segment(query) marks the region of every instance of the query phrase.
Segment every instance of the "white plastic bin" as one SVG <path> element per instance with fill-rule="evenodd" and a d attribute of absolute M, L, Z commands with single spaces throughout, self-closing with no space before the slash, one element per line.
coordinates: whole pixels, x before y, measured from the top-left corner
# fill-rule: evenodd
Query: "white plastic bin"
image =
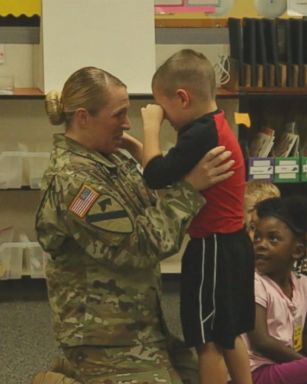
<path fill-rule="evenodd" d="M 16 188 L 20 188 L 22 186 L 23 170 L 23 159 L 25 155 L 25 152 L 13 151 L 5 151 L 0 154 L 0 189 Z"/>
<path fill-rule="evenodd" d="M 9 279 L 19 279 L 22 277 L 23 259 L 23 244 L 15 242 L 8 242 L 0 245 L 0 279 L 4 280 Z"/>
<path fill-rule="evenodd" d="M 48 166 L 50 161 L 50 153 L 48 152 L 29 152 L 27 155 L 28 159 L 29 171 L 29 184 L 31 188 L 40 188 L 40 183 L 44 172 Z"/>
<path fill-rule="evenodd" d="M 38 242 L 29 242 L 24 244 L 24 256 L 26 260 L 24 264 L 28 266 L 28 273 L 31 277 L 32 278 L 45 278 L 45 269 L 47 258 L 47 254 L 43 251 Z"/>

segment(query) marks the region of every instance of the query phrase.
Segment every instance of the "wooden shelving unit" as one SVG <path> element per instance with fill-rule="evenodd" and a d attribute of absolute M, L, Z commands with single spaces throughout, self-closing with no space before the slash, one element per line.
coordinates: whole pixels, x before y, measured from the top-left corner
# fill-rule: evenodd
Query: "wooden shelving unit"
<path fill-rule="evenodd" d="M 43 93 L 37 88 L 15 88 L 14 93 L 10 95 L 8 95 L 0 94 L 0 99 L 42 99 L 45 97 Z"/>
<path fill-rule="evenodd" d="M 257 97 L 262 96 L 267 97 L 271 96 L 278 97 L 289 97 L 293 96 L 298 97 L 307 97 L 307 87 L 293 88 L 285 87 L 281 88 L 275 87 L 261 87 L 263 88 L 255 87 L 242 87 L 237 90 L 229 90 L 222 88 L 217 88 L 217 99 L 233 99 L 241 97 Z M 0 95 L 0 99 L 45 99 L 45 94 L 37 88 L 16 88 L 13 94 L 9 95 Z M 151 100 L 153 98 L 152 94 L 131 94 L 129 99 L 136 100 L 142 100 L 147 99 Z"/>
<path fill-rule="evenodd" d="M 224 18 L 209 18 L 205 16 L 202 18 L 186 18 L 182 17 L 182 18 L 177 17 L 175 18 L 170 15 L 157 15 L 155 18 L 155 27 L 158 28 L 228 28 L 228 19 Z"/>
<path fill-rule="evenodd" d="M 43 99 L 45 98 L 45 94 L 37 88 L 16 88 L 13 94 L 9 95 L 1 95 L 0 93 L 0 99 Z M 237 98 L 240 92 L 236 91 L 230 91 L 226 89 L 220 88 L 217 91 L 217 97 L 220 98 Z M 130 97 L 133 101 L 133 99 L 139 100 L 144 99 L 152 99 L 152 94 L 131 94 Z"/>
<path fill-rule="evenodd" d="M 248 96 L 270 96 L 274 95 L 274 97 L 279 96 L 307 96 L 307 87 L 298 87 L 294 88 L 288 87 L 241 87 L 238 91 L 239 95 Z"/>

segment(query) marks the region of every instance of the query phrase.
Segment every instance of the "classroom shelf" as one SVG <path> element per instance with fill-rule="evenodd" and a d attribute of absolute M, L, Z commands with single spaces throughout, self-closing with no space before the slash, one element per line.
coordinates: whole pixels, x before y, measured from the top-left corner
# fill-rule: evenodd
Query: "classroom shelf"
<path fill-rule="evenodd" d="M 262 96 L 266 97 L 271 96 L 290 97 L 292 96 L 307 97 L 307 87 L 299 87 L 295 88 L 287 87 L 242 87 L 237 90 L 230 90 L 222 88 L 218 88 L 216 94 L 217 98 L 222 99 L 228 99 L 248 96 L 249 97 L 257 97 Z M 45 94 L 37 88 L 16 88 L 13 95 L 0 95 L 0 99 L 45 99 Z M 131 100 L 150 100 L 153 98 L 152 94 L 130 94 L 129 96 Z"/>
<path fill-rule="evenodd" d="M 178 16 L 175 18 L 170 15 L 156 15 L 155 20 L 155 27 L 158 28 L 228 28 L 228 18 L 209 18 L 205 16 L 202 18 L 183 18 L 185 17 L 179 18 Z"/>
<path fill-rule="evenodd" d="M 256 97 L 263 96 L 270 96 L 274 95 L 274 97 L 277 96 L 307 96 L 307 87 L 298 87 L 294 88 L 290 87 L 240 87 L 238 93 L 239 91 L 240 96 L 258 96 Z"/>
<path fill-rule="evenodd" d="M 0 99 L 43 99 L 45 98 L 45 94 L 37 88 L 15 88 L 14 94 L 10 95 L 1 95 L 0 93 Z M 234 98 L 238 97 L 238 91 L 231 91 L 221 88 L 220 87 L 217 91 L 217 97 L 220 98 Z M 152 94 L 130 94 L 129 97 L 133 100 L 142 100 L 151 99 L 153 98 Z"/>
<path fill-rule="evenodd" d="M 239 92 L 235 90 L 229 90 L 222 88 L 218 88 L 216 94 L 217 98 L 227 99 L 230 98 L 238 98 L 239 94 Z"/>
<path fill-rule="evenodd" d="M 10 95 L 8 95 L 0 94 L 0 99 L 42 99 L 45 97 L 43 93 L 37 88 L 15 88 L 14 93 Z"/>

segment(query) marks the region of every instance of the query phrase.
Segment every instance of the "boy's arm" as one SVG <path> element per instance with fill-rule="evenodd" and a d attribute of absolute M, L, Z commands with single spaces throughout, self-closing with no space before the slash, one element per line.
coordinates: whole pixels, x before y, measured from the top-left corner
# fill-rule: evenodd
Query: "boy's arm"
<path fill-rule="evenodd" d="M 142 116 L 143 122 L 144 135 L 143 154 L 142 164 L 144 168 L 145 168 L 149 161 L 155 157 L 161 155 L 162 153 L 160 146 L 160 129 L 164 114 L 163 109 L 158 105 L 154 105 L 150 104 L 145 107 L 141 109 Z"/>
<path fill-rule="evenodd" d="M 287 362 L 300 359 L 304 356 L 285 345 L 280 341 L 271 336 L 268 332 L 267 325 L 267 309 L 260 305 L 256 303 L 256 308 L 255 329 L 247 334 L 252 348 L 254 351 L 278 363 Z"/>
<path fill-rule="evenodd" d="M 193 168 L 207 152 L 218 145 L 217 131 L 213 122 L 209 122 L 207 125 L 200 123 L 196 123 L 192 126 L 179 134 L 176 146 L 170 149 L 168 153 L 164 156 L 160 155 L 156 152 L 154 156 L 149 160 L 144 168 L 144 173 L 143 175 L 149 187 L 155 189 L 164 188 L 171 184 L 180 180 L 192 170 Z M 148 140 L 148 146 L 155 145 L 155 143 L 153 143 Z"/>

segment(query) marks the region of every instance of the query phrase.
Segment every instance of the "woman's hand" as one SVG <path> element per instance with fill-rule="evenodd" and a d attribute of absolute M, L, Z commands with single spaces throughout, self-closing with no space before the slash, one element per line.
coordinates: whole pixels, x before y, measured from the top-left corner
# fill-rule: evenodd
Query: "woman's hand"
<path fill-rule="evenodd" d="M 230 170 L 234 164 L 234 160 L 229 160 L 225 162 L 231 156 L 231 152 L 224 149 L 226 147 L 220 146 L 214 148 L 208 152 L 190 172 L 190 173 L 185 176 L 184 180 L 191 184 L 194 188 L 199 191 L 207 189 L 215 184 L 225 180 L 232 176 L 235 172 Z"/>
<path fill-rule="evenodd" d="M 124 132 L 122 137 L 122 141 L 121 148 L 126 149 L 141 165 L 143 153 L 143 145 L 139 140 L 125 132 Z"/>

